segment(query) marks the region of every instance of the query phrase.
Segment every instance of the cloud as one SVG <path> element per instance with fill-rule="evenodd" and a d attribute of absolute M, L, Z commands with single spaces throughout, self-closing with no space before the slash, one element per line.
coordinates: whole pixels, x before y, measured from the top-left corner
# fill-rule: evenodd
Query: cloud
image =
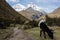
<path fill-rule="evenodd" d="M 16 11 L 20 11 L 26 8 L 24 7 L 27 6 L 28 4 L 28 3 L 32 2 L 38 6 L 42 9 L 46 11 L 46 12 L 50 12 L 54 10 L 55 8 L 60 6 L 60 0 L 6 0 L 12 7 L 13 5 L 13 7 Z M 21 3 L 21 4 L 20 5 L 20 3 Z M 22 6 L 22 4 L 23 4 L 23 5 Z M 24 6 L 24 5 L 25 5 L 25 6 Z"/>
<path fill-rule="evenodd" d="M 20 2 L 20 0 L 5 0 L 8 2 Z"/>
<path fill-rule="evenodd" d="M 15 2 L 19 0 L 10 0 L 11 2 Z"/>
<path fill-rule="evenodd" d="M 16 11 L 20 11 L 25 9 L 25 5 L 24 7 L 23 5 L 18 3 L 18 4 L 13 5 L 13 7 Z"/>

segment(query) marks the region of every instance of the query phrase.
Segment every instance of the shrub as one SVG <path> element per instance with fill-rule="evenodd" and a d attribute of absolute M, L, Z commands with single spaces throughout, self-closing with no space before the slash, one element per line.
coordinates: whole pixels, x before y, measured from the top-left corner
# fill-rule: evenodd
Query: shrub
<path fill-rule="evenodd" d="M 46 21 L 49 26 L 60 26 L 60 21 L 59 23 L 60 20 L 60 16 L 58 19 L 57 17 L 51 18 L 47 16 L 46 17 Z"/>
<path fill-rule="evenodd" d="M 10 20 L 0 19 L 0 28 L 4 29 L 8 27 L 9 25 L 10 27 Z"/>
<path fill-rule="evenodd" d="M 29 24 L 34 27 L 38 26 L 38 22 L 34 20 L 32 21 L 30 21 Z"/>

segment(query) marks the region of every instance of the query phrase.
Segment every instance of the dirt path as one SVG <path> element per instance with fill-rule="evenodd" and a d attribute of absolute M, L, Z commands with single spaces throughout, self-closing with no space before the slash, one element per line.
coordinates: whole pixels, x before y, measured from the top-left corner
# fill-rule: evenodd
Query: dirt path
<path fill-rule="evenodd" d="M 5 40 L 35 40 L 35 39 L 28 35 L 24 32 L 23 31 L 22 29 L 14 28 L 14 33 L 8 38 Z"/>

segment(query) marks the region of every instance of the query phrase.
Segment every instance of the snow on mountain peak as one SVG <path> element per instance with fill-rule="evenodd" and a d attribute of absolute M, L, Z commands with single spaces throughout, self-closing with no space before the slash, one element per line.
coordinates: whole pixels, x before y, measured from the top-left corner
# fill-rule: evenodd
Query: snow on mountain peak
<path fill-rule="evenodd" d="M 30 7 L 35 10 L 42 12 L 43 12 L 43 10 L 35 4 L 31 2 L 25 7 L 25 6 L 21 4 L 17 4 L 13 5 L 13 7 L 17 12 L 18 10 L 18 12 L 29 8 Z"/>
<path fill-rule="evenodd" d="M 40 7 L 35 4 L 31 2 L 31 3 L 28 4 L 27 8 L 31 7 L 32 9 L 42 12 L 43 11 Z"/>
<path fill-rule="evenodd" d="M 26 7 L 24 5 L 20 4 L 16 4 L 12 6 L 14 7 L 13 8 L 17 11 L 21 11 L 25 9 Z"/>

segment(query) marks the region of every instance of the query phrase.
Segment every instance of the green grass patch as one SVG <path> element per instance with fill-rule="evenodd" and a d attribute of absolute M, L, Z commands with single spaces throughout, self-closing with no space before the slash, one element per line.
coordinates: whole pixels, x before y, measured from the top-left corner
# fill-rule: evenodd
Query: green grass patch
<path fill-rule="evenodd" d="M 46 39 L 44 37 L 40 37 L 40 31 L 39 27 L 34 27 L 36 28 L 33 28 L 25 30 L 25 32 L 31 35 L 32 35 L 32 37 L 36 38 L 36 40 L 52 40 L 48 38 Z"/>
<path fill-rule="evenodd" d="M 45 37 L 40 37 L 39 34 L 40 30 L 39 27 L 34 27 L 36 28 L 33 28 L 25 30 L 25 32 L 29 34 L 29 35 L 33 35 L 31 36 L 37 39 L 36 40 L 52 40 L 50 39 L 49 38 L 47 35 L 47 39 L 43 38 Z M 59 38 L 60 36 L 60 30 L 56 29 L 54 31 L 54 36 L 56 40 L 58 36 Z M 52 28 L 53 30 L 53 27 Z"/>

